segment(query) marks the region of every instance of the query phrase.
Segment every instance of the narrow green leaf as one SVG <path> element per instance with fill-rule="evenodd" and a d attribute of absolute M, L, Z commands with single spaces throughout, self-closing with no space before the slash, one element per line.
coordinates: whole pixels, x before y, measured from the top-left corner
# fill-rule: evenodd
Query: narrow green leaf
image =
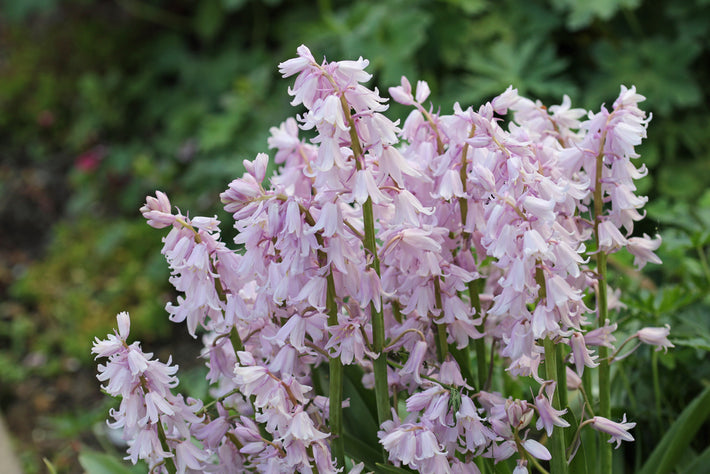
<path fill-rule="evenodd" d="M 346 455 L 352 459 L 355 463 L 364 462 L 366 469 L 375 469 L 375 464 L 372 463 L 372 460 L 381 459 L 382 454 L 377 445 L 368 444 L 346 432 L 344 435 Z"/>
<path fill-rule="evenodd" d="M 569 465 L 569 473 L 587 474 L 587 464 L 585 447 L 585 443 L 581 443 L 581 439 L 576 441 L 580 444 L 579 445 L 573 458 Z M 568 412 L 565 418 L 571 425 L 564 430 L 566 445 L 569 447 L 578 429 L 579 424 L 577 419 L 573 412 L 568 409 Z"/>
<path fill-rule="evenodd" d="M 378 447 L 377 431 L 379 427 L 377 420 L 376 404 L 374 394 L 371 390 L 365 389 L 361 382 L 362 374 L 362 370 L 358 367 L 352 365 L 344 366 L 343 393 L 344 400 L 350 400 L 350 406 L 344 410 L 343 414 L 344 418 L 344 426 L 347 433 L 352 437 L 356 438 L 369 445 Z M 349 454 L 349 450 L 346 445 L 346 450 Z"/>
<path fill-rule="evenodd" d="M 494 474 L 512 474 L 512 472 L 511 463 L 513 463 L 512 458 L 504 460 L 494 464 Z"/>
<path fill-rule="evenodd" d="M 670 473 L 677 465 L 683 454 L 701 426 L 710 415 L 710 386 L 703 390 L 686 408 L 666 433 L 641 470 L 640 474 L 661 474 Z"/>
<path fill-rule="evenodd" d="M 709 447 L 703 451 L 701 455 L 694 459 L 689 466 L 684 469 L 685 474 L 705 474 L 707 471 L 709 465 L 710 467 L 710 447 Z"/>
<path fill-rule="evenodd" d="M 707 338 L 701 337 L 694 337 L 696 338 L 682 339 L 674 339 L 673 343 L 677 346 L 683 346 L 690 347 L 696 349 L 710 352 L 710 342 Z"/>

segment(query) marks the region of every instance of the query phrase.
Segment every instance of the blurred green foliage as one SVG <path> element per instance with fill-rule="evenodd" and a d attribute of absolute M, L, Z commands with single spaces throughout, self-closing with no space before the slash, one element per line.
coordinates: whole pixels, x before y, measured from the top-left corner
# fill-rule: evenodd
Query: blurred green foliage
<path fill-rule="evenodd" d="M 622 289 L 622 300 L 626 307 L 619 312 L 620 333 L 625 337 L 645 326 L 671 325 L 671 341 L 677 346 L 667 353 L 655 352 L 649 347 L 641 347 L 633 356 L 623 360 L 613 374 L 614 405 L 618 416 L 628 412 L 642 428 L 634 432 L 637 442 L 625 448 L 634 452 L 633 472 L 637 472 L 668 427 L 678 418 L 678 414 L 705 388 L 710 385 L 710 276 L 707 254 L 710 250 L 710 191 L 704 191 L 696 202 L 676 201 L 663 195 L 647 206 L 650 219 L 656 221 L 664 240 L 658 254 L 664 265 L 649 267 L 643 279 L 630 270 L 631 259 L 618 254 L 614 256 L 612 266 L 616 271 L 615 286 Z M 704 429 L 696 436 L 677 467 L 677 472 L 684 472 L 709 445 L 708 430 Z"/>
<path fill-rule="evenodd" d="M 398 84 L 401 75 L 429 81 L 434 105 L 447 113 L 454 101 L 476 106 L 512 85 L 527 95 L 553 105 L 569 94 L 575 106 L 596 108 L 613 100 L 621 84 L 636 85 L 654 116 L 640 154 L 651 172 L 638 186 L 650 196 L 649 217 L 637 232 L 663 233 L 662 266 L 647 269 L 643 278 L 631 270 L 628 257 L 616 256 L 617 285 L 627 306 L 620 316 L 627 334 L 644 325 L 672 324 L 676 350 L 660 357 L 648 351 L 624 362 L 629 370 L 615 378 L 617 406 L 631 406 L 628 416 L 656 429 L 635 433 L 642 441 L 634 445 L 637 467 L 670 421 L 710 377 L 710 309 L 707 252 L 710 242 L 710 193 L 695 201 L 710 185 L 708 85 L 710 81 L 710 1 L 604 0 L 589 2 L 570 0 L 366 0 L 362 1 L 202 0 L 0 0 L 0 215 L 6 235 L 15 237 L 3 252 L 25 252 L 31 261 L 0 273 L 18 276 L 12 284 L 0 284 L 3 302 L 0 309 L 0 385 L 27 375 L 27 354 L 43 355 L 45 372 L 60 371 L 63 356 L 88 361 L 90 340 L 111 330 L 117 311 L 130 310 L 138 336 L 147 341 L 169 334 L 163 304 L 172 296 L 167 283 L 167 267 L 158 251 L 162 233 L 143 224 L 136 210 L 156 188 L 167 192 L 174 204 L 195 214 L 220 214 L 217 195 L 242 169 L 242 161 L 265 149 L 269 129 L 293 114 L 285 92 L 290 82 L 279 79 L 276 64 L 294 55 L 297 45 L 306 43 L 317 58 L 368 58 L 379 90 Z M 47 176 L 37 190 L 16 184 L 26 170 L 43 170 Z M 635 382 L 663 376 L 661 400 L 649 384 Z M 28 220 L 43 239 L 26 238 Z M 47 214 L 41 204 L 48 200 L 56 212 Z M 401 117 L 405 110 L 394 104 L 393 113 Z"/>
<path fill-rule="evenodd" d="M 22 331 L 25 336 L 25 347 L 16 347 L 15 351 L 21 353 L 33 349 L 88 361 L 94 335 L 110 332 L 115 325 L 115 313 L 128 310 L 132 315 L 133 331 L 148 342 L 158 340 L 168 334 L 166 325 L 162 323 L 165 303 L 170 295 L 157 290 L 153 282 L 168 279 L 168 272 L 157 244 L 153 239 L 149 228 L 140 222 L 124 220 L 108 222 L 85 219 L 75 223 L 57 225 L 45 258 L 31 266 L 23 277 L 11 288 L 10 296 L 21 303 L 28 313 L 15 315 L 15 322 L 30 322 Z M 88 256 L 86 241 L 95 243 Z M 112 318 L 101 317 L 108 313 Z"/>

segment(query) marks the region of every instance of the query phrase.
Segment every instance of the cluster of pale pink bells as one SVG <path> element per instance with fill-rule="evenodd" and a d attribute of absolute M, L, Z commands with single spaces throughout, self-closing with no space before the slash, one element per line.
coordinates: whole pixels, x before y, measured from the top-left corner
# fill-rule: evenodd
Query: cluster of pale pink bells
<path fill-rule="evenodd" d="M 613 312 L 621 306 L 607 286 L 597 255 L 627 249 L 637 266 L 661 262 L 654 253 L 661 239 L 631 235 L 647 198 L 636 196 L 634 182 L 647 171 L 632 164 L 649 120 L 637 105 L 644 97 L 623 86 L 612 108 L 593 113 L 571 107 L 569 98 L 550 108 L 521 96 L 512 88 L 476 110 L 455 104 L 452 115 L 442 115 L 425 105 L 430 88 L 421 80 L 414 90 L 406 79 L 389 91 L 392 99 L 412 109 L 403 124 L 385 117 L 386 100 L 365 86 L 367 60 L 316 63 L 308 48 L 300 46 L 297 57 L 279 65 L 282 75 L 297 77 L 289 93 L 306 111 L 274 128 L 268 143 L 279 166 L 266 183 L 270 160 L 265 153 L 245 163 L 245 173 L 220 196 L 238 231 L 234 250 L 221 241 L 217 218 L 183 216 L 160 191 L 141 210 L 153 228 L 170 228 L 162 249 L 172 271 L 170 280 L 180 295 L 165 307 L 173 322 L 185 322 L 190 335 L 202 337 L 211 403 L 175 394 L 177 366 L 155 360 L 129 339 L 129 314 L 118 314 L 118 331 L 95 343 L 93 353 L 109 360 L 98 367 L 105 392 L 122 398 L 118 409 L 112 410 L 110 426 L 121 431 L 130 461 L 145 460 L 155 472 L 337 472 L 362 472 L 368 459 L 342 458 L 342 413 L 353 409 L 343 395 L 337 367 L 354 364 L 362 368 L 361 384 L 377 393 L 379 446 L 370 447 L 392 464 L 426 472 L 478 472 L 480 459 L 516 459 L 516 474 L 553 457 L 546 439 L 569 425 L 569 406 L 589 404 L 582 380 L 585 370 L 613 361 L 625 343 L 615 347 Z M 494 389 L 503 385 L 487 375 L 492 364 L 503 365 L 508 377 L 533 379 L 540 390 L 528 400 L 514 399 Z M 577 424 L 610 435 L 609 442 L 633 441 L 630 423 L 596 416 L 583 407 Z M 667 328 L 643 328 L 628 337 L 663 348 L 670 347 Z M 330 365 L 330 387 L 324 387 L 318 366 Z M 561 370 L 548 372 L 555 350 Z M 570 403 L 560 407 L 557 396 L 562 389 Z"/>

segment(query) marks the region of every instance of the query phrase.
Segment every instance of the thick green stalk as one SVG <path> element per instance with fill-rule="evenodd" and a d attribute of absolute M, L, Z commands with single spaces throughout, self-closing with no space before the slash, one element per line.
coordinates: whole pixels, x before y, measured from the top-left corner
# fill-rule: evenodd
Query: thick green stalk
<path fill-rule="evenodd" d="M 331 447 L 333 455 L 336 459 L 337 465 L 344 468 L 345 464 L 344 436 L 342 403 L 343 399 L 343 367 L 340 357 L 329 357 L 329 423 L 331 431 Z M 328 326 L 334 326 L 338 324 L 338 310 L 334 278 L 330 267 L 327 276 L 326 310 L 328 317 Z M 327 266 L 328 257 L 325 251 L 325 241 L 320 233 L 316 233 L 317 242 L 321 248 L 318 252 L 319 264 L 323 267 Z M 307 223 L 311 226 L 315 226 L 315 219 L 305 207 L 301 206 L 300 211 Z"/>
<path fill-rule="evenodd" d="M 329 363 L 329 421 L 331 433 L 331 448 L 333 456 L 336 460 L 338 467 L 345 467 L 344 433 L 343 432 L 343 412 L 342 408 L 343 394 L 343 366 L 339 356 L 330 358 Z M 331 271 L 327 277 L 327 296 L 326 307 L 328 315 L 328 322 L 329 326 L 334 326 L 338 324 L 337 318 L 338 310 L 336 301 L 335 282 Z"/>
<path fill-rule="evenodd" d="M 558 410 L 563 407 L 560 403 L 560 384 L 566 391 L 566 373 L 564 378 L 560 378 L 559 366 L 563 365 L 560 356 L 560 352 L 550 337 L 546 337 L 543 342 L 545 359 L 545 375 L 547 380 L 553 380 L 557 381 L 557 387 L 553 394 L 552 402 L 552 407 Z M 568 470 L 567 458 L 565 446 L 565 433 L 563 428 L 555 426 L 551 438 L 551 470 L 552 474 L 566 474 Z M 539 286 L 537 304 L 543 304 L 547 297 L 545 276 L 542 267 L 538 266 L 536 270 L 535 278 L 536 282 Z"/>
<path fill-rule="evenodd" d="M 478 386 L 479 390 L 487 389 L 490 383 L 488 374 L 489 370 L 486 358 L 486 347 L 484 337 L 475 340 L 474 344 L 476 355 Z M 480 288 L 481 280 L 478 279 L 468 283 L 468 288 L 472 303 L 477 315 L 481 315 Z M 485 317 L 482 323 L 475 328 L 481 333 L 485 333 Z"/>
<path fill-rule="evenodd" d="M 447 333 L 446 324 L 436 324 L 437 329 L 437 336 L 436 341 L 437 355 L 439 362 L 444 362 L 448 353 Z M 435 302 L 438 309 L 443 313 L 443 305 L 441 295 L 440 280 L 438 276 L 434 278 L 435 298 Z"/>
<path fill-rule="evenodd" d="M 560 407 L 564 408 L 568 408 L 568 394 L 566 381 L 567 377 L 566 372 L 566 365 L 564 362 L 564 357 L 562 344 L 555 344 L 556 357 L 557 363 L 557 389 L 556 391 L 559 395 Z"/>
<path fill-rule="evenodd" d="M 587 459 L 594 460 L 598 459 L 597 455 L 599 440 L 600 438 L 597 432 L 590 430 L 584 429 L 581 434 L 584 445 L 586 457 Z M 589 404 L 593 403 L 592 397 L 594 384 L 591 370 L 584 370 L 582 377 L 582 387 L 585 400 Z M 597 407 L 592 407 L 584 412 L 587 417 L 596 415 L 588 410 L 595 410 Z M 595 467 L 592 471 L 592 466 L 588 466 L 588 473 L 599 472 Z M 581 418 L 579 422 L 583 421 Z"/>
<path fill-rule="evenodd" d="M 558 387 L 553 394 L 552 404 L 553 408 L 558 409 L 561 407 L 559 394 L 560 390 L 560 385 L 564 385 L 564 381 L 558 379 L 558 373 L 557 368 L 559 364 L 557 351 L 554 343 L 549 337 L 544 340 L 546 378 L 549 380 L 558 380 Z M 566 474 L 568 469 L 566 458 L 564 429 L 556 426 L 550 440 L 551 443 L 550 450 L 552 456 L 551 463 L 551 473 L 556 474 Z"/>
<path fill-rule="evenodd" d="M 165 432 L 159 416 L 158 419 L 157 425 L 158 431 L 158 435 L 161 446 L 164 452 L 172 452 L 167 444 L 167 440 Z M 174 458 L 165 458 L 164 463 L 165 467 L 169 474 L 176 474 L 177 470 L 174 462 Z"/>
<path fill-rule="evenodd" d="M 598 415 L 611 420 L 610 388 L 610 368 L 608 359 L 609 353 L 609 349 L 604 346 L 599 346 L 598 353 L 600 361 L 598 373 L 599 395 L 599 411 Z M 597 255 L 597 270 L 599 274 L 599 301 L 597 302 L 599 309 L 599 326 L 603 325 L 607 317 L 606 266 L 606 254 L 600 251 Z M 602 443 L 600 450 L 600 465 L 602 473 L 612 473 L 612 445 L 608 443 Z"/>
<path fill-rule="evenodd" d="M 651 366 L 652 370 L 652 374 L 654 394 L 655 407 L 657 422 L 659 426 L 663 426 L 662 419 L 662 411 L 661 406 L 662 394 L 660 386 L 659 372 L 658 367 L 658 352 L 654 351 L 652 354 L 652 364 Z"/>
<path fill-rule="evenodd" d="M 603 164 L 604 157 L 603 150 L 605 135 L 601 139 L 602 149 L 597 157 L 594 196 L 594 235 L 596 246 L 596 260 L 597 266 L 596 270 L 598 279 L 597 300 L 598 313 L 597 328 L 605 325 L 608 317 L 607 288 L 607 254 L 600 250 L 599 237 L 599 227 L 603 210 L 603 196 L 601 178 L 604 169 Z M 600 362 L 598 374 L 599 386 L 599 416 L 611 419 L 610 393 L 610 369 L 608 359 L 608 347 L 600 346 L 598 352 Z M 602 473 L 612 474 L 612 445 L 608 443 L 602 443 L 600 450 L 600 468 Z"/>
<path fill-rule="evenodd" d="M 486 361 L 486 348 L 484 338 L 478 338 L 474 343 L 476 355 L 478 386 L 479 390 L 484 389 L 487 385 L 487 378 L 488 369 Z M 480 280 L 476 279 L 467 283 L 470 304 L 476 315 L 481 317 L 481 312 L 480 293 L 481 289 Z M 464 192 L 467 192 L 467 169 L 468 165 L 467 156 L 469 146 L 467 142 L 462 149 L 461 164 L 459 175 Z M 466 227 L 468 211 L 468 201 L 462 197 L 458 199 L 462 226 L 462 230 Z M 464 230 L 462 233 L 462 251 L 467 251 L 473 253 L 470 233 Z M 482 334 L 485 330 L 485 321 L 475 328 Z M 476 127 L 473 125 L 469 134 L 469 138 L 472 138 L 475 134 Z M 467 356 L 468 355 L 469 345 L 465 348 Z"/>
<path fill-rule="evenodd" d="M 375 391 L 378 419 L 380 425 L 391 418 L 386 356 L 384 355 L 385 334 L 384 319 L 382 311 L 378 311 L 372 302 L 370 307 L 373 336 L 373 350 L 376 355 L 373 364 L 375 383 Z M 378 277 L 381 276 L 379 259 L 377 251 L 374 221 L 374 213 L 372 200 L 369 196 L 362 206 L 364 230 L 364 246 L 369 267 L 375 271 Z M 362 170 L 364 166 L 364 156 L 355 125 L 350 112 L 350 107 L 344 95 L 341 95 L 341 103 L 345 117 L 350 129 L 351 144 L 357 171 Z"/>
<path fill-rule="evenodd" d="M 378 418 L 378 422 L 380 425 L 391 418 L 386 357 L 384 353 L 385 333 L 383 312 L 376 310 L 375 305 L 371 303 L 370 306 L 373 337 L 373 350 L 377 357 L 373 362 L 375 381 L 375 390 Z M 367 218 L 365 218 L 365 247 L 369 253 L 375 255 L 371 268 L 374 268 L 378 275 L 380 274 L 379 265 L 379 261 L 376 256 L 376 251 L 374 235 L 374 228 L 372 204 L 371 200 L 368 198 L 363 207 L 364 215 L 369 215 L 369 227 Z M 372 236 L 368 239 L 368 234 Z M 372 240 L 369 245 L 368 240 Z"/>

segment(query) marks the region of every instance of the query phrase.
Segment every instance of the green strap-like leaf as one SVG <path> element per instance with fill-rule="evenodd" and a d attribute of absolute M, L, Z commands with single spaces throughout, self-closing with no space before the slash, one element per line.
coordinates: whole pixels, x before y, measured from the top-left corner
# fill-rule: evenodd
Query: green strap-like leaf
<path fill-rule="evenodd" d="M 569 472 L 577 474 L 587 474 L 587 468 L 586 445 L 580 440 L 576 440 L 579 444 L 576 450 L 576 452 L 569 466 Z M 566 446 L 570 446 L 571 443 L 578 429 L 579 424 L 574 414 L 570 409 L 565 418 L 571 425 L 565 429 Z M 596 441 L 593 438 L 592 441 Z"/>
<path fill-rule="evenodd" d="M 661 474 L 670 473 L 677 465 L 691 441 L 700 427 L 710 415 L 710 385 L 694 399 L 676 420 L 656 447 L 639 474 Z"/>
<path fill-rule="evenodd" d="M 693 460 L 691 464 L 684 469 L 685 474 L 703 474 L 707 473 L 708 467 L 710 464 L 710 447 L 706 448 L 702 454 Z"/>

